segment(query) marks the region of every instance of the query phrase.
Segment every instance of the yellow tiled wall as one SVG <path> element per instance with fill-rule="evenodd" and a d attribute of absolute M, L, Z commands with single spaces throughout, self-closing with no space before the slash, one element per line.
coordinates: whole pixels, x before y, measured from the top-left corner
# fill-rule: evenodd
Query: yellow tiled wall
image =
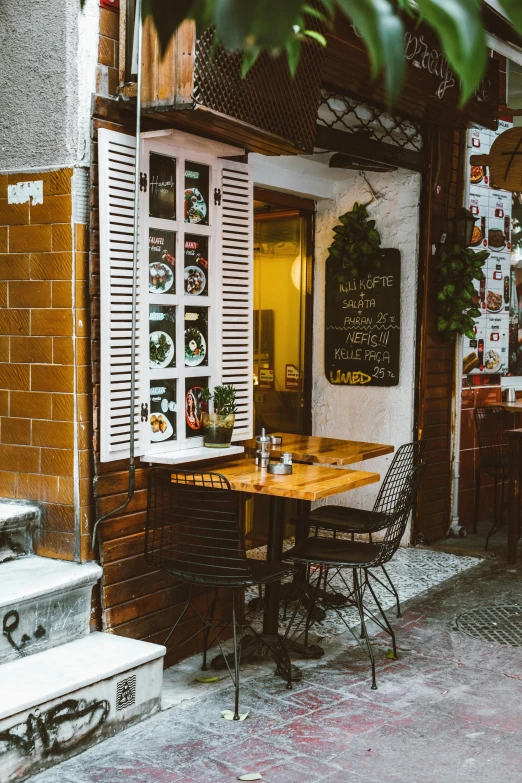
<path fill-rule="evenodd" d="M 81 517 L 87 515 L 91 502 L 91 412 L 88 289 L 88 228 L 72 221 L 72 169 L 60 169 L 52 172 L 0 175 L 0 496 L 40 501 L 42 511 L 42 526 L 35 542 L 37 554 L 68 559 L 79 558 L 86 545 L 81 542 Z M 9 204 L 8 185 L 33 180 L 43 181 L 43 204 Z"/>

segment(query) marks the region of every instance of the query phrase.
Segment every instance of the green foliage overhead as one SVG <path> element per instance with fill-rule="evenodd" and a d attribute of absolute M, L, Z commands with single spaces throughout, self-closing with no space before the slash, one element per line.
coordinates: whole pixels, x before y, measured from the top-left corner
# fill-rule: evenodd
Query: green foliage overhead
<path fill-rule="evenodd" d="M 458 334 L 464 335 L 473 340 L 475 335 L 474 329 L 475 321 L 481 313 L 478 307 L 479 299 L 473 281 L 481 281 L 485 279 L 483 266 L 490 253 L 486 251 L 475 252 L 469 248 L 465 248 L 453 242 L 446 242 L 439 249 L 436 260 L 437 292 L 435 303 L 435 308 L 437 316 L 437 330 L 446 340 L 451 341 Z"/>
<path fill-rule="evenodd" d="M 370 219 L 365 205 L 355 202 L 352 210 L 339 217 L 340 225 L 334 226 L 334 240 L 329 249 L 329 259 L 333 259 L 336 272 L 336 279 L 340 282 L 346 282 L 347 278 L 352 278 L 366 272 L 372 272 L 381 267 L 381 255 L 380 250 L 381 238 L 376 226 L 376 222 Z"/>
<path fill-rule="evenodd" d="M 326 43 L 322 35 L 310 29 L 307 20 L 318 16 L 328 25 L 332 25 L 335 13 L 340 11 L 355 25 L 368 50 L 374 76 L 384 73 L 390 105 L 396 99 L 402 87 L 405 69 L 403 16 L 414 16 L 432 28 L 439 38 L 444 54 L 462 85 L 462 104 L 466 102 L 480 82 L 487 60 L 487 55 L 480 0 L 352 0 L 322 0 L 322 12 L 300 0 L 143 0 L 143 17 L 151 16 L 158 32 L 161 47 L 164 52 L 176 28 L 186 18 L 195 19 L 202 29 L 215 25 L 216 40 L 230 51 L 243 51 L 243 74 L 247 73 L 263 49 L 275 54 L 286 51 L 291 72 L 295 73 L 299 60 L 301 45 L 307 36 Z M 497 0 L 517 32 L 522 35 L 522 0 Z"/>

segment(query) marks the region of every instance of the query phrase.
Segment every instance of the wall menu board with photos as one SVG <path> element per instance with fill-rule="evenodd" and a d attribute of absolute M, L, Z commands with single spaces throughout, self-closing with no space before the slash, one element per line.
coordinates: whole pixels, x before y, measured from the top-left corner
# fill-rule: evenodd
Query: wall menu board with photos
<path fill-rule="evenodd" d="M 150 217 L 168 220 L 176 220 L 176 159 L 173 157 L 156 153 L 151 153 L 149 159 L 149 213 Z"/>
<path fill-rule="evenodd" d="M 400 252 L 395 249 L 383 249 L 381 267 L 375 273 L 362 275 L 341 284 L 336 277 L 338 267 L 333 259 L 329 259 L 326 264 L 325 301 L 325 374 L 330 383 L 343 385 L 393 386 L 399 384 L 400 348 L 400 322 L 401 266 Z"/>

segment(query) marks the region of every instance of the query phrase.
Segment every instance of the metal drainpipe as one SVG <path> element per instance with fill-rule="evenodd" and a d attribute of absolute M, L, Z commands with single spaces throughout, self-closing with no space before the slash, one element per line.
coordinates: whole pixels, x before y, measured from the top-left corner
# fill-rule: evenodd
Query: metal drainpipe
<path fill-rule="evenodd" d="M 461 422 L 462 384 L 463 338 L 458 336 L 455 342 L 455 366 L 454 370 L 455 376 L 452 404 L 452 419 L 451 458 L 452 471 L 451 492 L 451 517 L 448 535 L 463 537 L 467 534 L 466 528 L 459 524 L 459 494 L 460 472 L 460 444 Z"/>
<path fill-rule="evenodd" d="M 135 422 L 134 407 L 136 380 L 136 333 L 138 265 L 138 216 L 140 187 L 139 183 L 140 161 L 141 104 L 142 58 L 142 27 L 141 0 L 136 0 L 136 23 L 138 27 L 137 95 L 136 104 L 136 145 L 135 168 L 134 210 L 135 218 L 133 236 L 133 270 L 132 303 L 131 358 L 130 419 L 129 470 L 129 477 L 126 501 L 97 519 L 94 526 L 92 537 L 92 548 L 95 549 L 98 528 L 106 519 L 127 507 L 133 497 L 135 488 Z M 97 484 L 98 478 L 96 474 L 94 482 L 94 491 L 96 506 L 98 506 Z"/>

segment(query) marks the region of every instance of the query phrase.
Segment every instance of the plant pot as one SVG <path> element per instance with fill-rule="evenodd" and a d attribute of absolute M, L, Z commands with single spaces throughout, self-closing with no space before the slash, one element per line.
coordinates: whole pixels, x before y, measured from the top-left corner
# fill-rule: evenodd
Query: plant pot
<path fill-rule="evenodd" d="M 230 446 L 234 427 L 235 418 L 235 414 L 222 415 L 222 414 L 202 412 L 202 421 L 204 436 L 204 446 L 211 448 L 225 448 Z"/>

